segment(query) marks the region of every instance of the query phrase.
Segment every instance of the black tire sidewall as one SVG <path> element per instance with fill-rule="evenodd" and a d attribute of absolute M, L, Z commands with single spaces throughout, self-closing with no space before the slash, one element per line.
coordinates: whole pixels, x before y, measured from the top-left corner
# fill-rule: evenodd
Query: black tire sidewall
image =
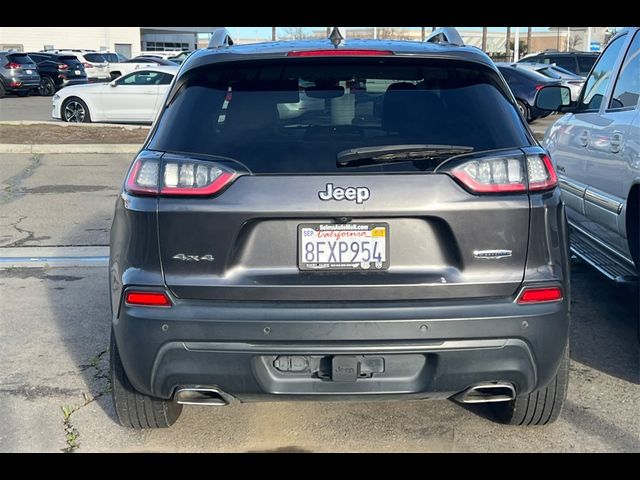
<path fill-rule="evenodd" d="M 43 76 L 41 79 L 41 83 L 42 87 L 39 90 L 41 96 L 53 96 L 56 91 L 55 84 L 51 78 L 47 76 Z"/>
<path fill-rule="evenodd" d="M 530 116 L 529 110 L 527 106 L 524 102 L 520 100 L 516 100 L 517 104 L 524 109 L 523 117 L 527 122 L 531 121 Z"/>
<path fill-rule="evenodd" d="M 0 81 L 0 98 L 3 98 L 5 96 L 6 92 L 6 91 L 3 84 Z"/>

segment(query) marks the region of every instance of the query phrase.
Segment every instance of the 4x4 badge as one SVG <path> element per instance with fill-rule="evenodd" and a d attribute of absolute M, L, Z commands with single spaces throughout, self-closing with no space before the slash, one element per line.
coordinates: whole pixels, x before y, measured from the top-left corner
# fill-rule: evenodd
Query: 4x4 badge
<path fill-rule="evenodd" d="M 473 253 L 476 258 L 493 259 L 498 259 L 510 257 L 512 256 L 512 251 L 503 249 L 496 249 L 492 250 L 475 250 Z"/>
<path fill-rule="evenodd" d="M 203 256 L 195 255 L 187 255 L 180 253 L 175 255 L 171 258 L 178 260 L 187 261 L 197 261 L 195 262 L 204 261 L 214 261 L 214 257 L 210 254 L 202 255 Z"/>
<path fill-rule="evenodd" d="M 359 205 L 370 198 L 370 190 L 366 187 L 336 187 L 331 183 L 327 183 L 324 191 L 319 191 L 318 194 L 319 198 L 324 201 L 335 200 L 339 201 L 344 200 L 353 201 L 355 200 Z"/>

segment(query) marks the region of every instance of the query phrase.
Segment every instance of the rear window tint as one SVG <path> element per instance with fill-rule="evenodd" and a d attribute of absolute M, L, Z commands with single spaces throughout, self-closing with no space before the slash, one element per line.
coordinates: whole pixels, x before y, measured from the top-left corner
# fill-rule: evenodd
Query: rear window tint
<path fill-rule="evenodd" d="M 575 72 L 577 67 L 576 62 L 576 58 L 573 56 L 549 56 L 547 62 L 545 59 L 545 63 L 555 64 L 560 67 L 564 68 L 570 71 Z"/>
<path fill-rule="evenodd" d="M 118 63 L 119 61 L 117 54 L 111 53 L 102 53 L 101 56 L 107 61 L 113 63 Z"/>
<path fill-rule="evenodd" d="M 588 75 L 588 74 L 598 58 L 598 56 L 578 56 L 579 74 L 584 76 Z"/>
<path fill-rule="evenodd" d="M 104 57 L 100 54 L 92 53 L 86 53 L 85 52 L 84 57 L 87 61 L 97 63 L 105 63 L 106 61 Z"/>
<path fill-rule="evenodd" d="M 77 57 L 76 56 L 67 55 L 63 55 L 58 57 L 58 59 L 62 61 L 79 61 Z"/>
<path fill-rule="evenodd" d="M 28 55 L 24 54 L 12 54 L 7 56 L 8 59 L 12 62 L 19 64 L 33 64 L 34 62 Z"/>
<path fill-rule="evenodd" d="M 241 162 L 255 173 L 302 173 L 343 172 L 351 169 L 336 167 L 336 156 L 341 150 L 378 145 L 427 144 L 470 146 L 476 151 L 518 147 L 530 144 L 524 128 L 497 74 L 489 69 L 464 62 L 422 61 L 395 59 L 353 59 L 294 59 L 265 62 L 244 62 L 240 65 L 222 64 L 207 66 L 188 73 L 183 77 L 180 88 L 162 116 L 150 145 L 150 149 L 181 153 L 225 156 Z M 371 167 L 371 170 L 413 171 L 424 169 L 424 164 L 405 162 L 399 164 Z"/>

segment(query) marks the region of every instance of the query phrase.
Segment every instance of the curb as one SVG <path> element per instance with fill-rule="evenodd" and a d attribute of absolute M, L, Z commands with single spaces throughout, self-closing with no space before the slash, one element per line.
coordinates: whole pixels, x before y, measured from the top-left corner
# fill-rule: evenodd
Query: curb
<path fill-rule="evenodd" d="M 137 153 L 141 148 L 141 144 L 0 144 L 0 154 L 74 154 L 78 153 L 93 154 L 126 154 Z"/>
<path fill-rule="evenodd" d="M 110 128 L 122 128 L 126 130 L 146 129 L 150 129 L 151 125 L 136 125 L 112 123 L 71 123 L 60 121 L 41 121 L 19 120 L 17 121 L 0 121 L 0 125 L 12 125 L 16 126 L 23 125 L 51 125 L 63 127 L 99 128 L 105 127 Z"/>

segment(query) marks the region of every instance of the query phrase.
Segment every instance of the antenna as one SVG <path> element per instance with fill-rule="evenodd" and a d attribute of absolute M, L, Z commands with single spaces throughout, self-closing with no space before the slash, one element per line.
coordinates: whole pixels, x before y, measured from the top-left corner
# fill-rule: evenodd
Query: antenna
<path fill-rule="evenodd" d="M 462 38 L 458 32 L 454 27 L 441 27 L 432 32 L 425 40 L 426 42 L 435 43 L 446 43 L 459 46 L 466 46 Z"/>
<path fill-rule="evenodd" d="M 344 37 L 340 32 L 338 27 L 333 27 L 333 29 L 330 34 L 328 38 L 334 46 L 336 49 L 344 39 Z"/>
<path fill-rule="evenodd" d="M 234 45 L 233 41 L 230 34 L 226 28 L 218 28 L 213 31 L 208 47 L 209 48 L 213 48 L 228 47 Z"/>

